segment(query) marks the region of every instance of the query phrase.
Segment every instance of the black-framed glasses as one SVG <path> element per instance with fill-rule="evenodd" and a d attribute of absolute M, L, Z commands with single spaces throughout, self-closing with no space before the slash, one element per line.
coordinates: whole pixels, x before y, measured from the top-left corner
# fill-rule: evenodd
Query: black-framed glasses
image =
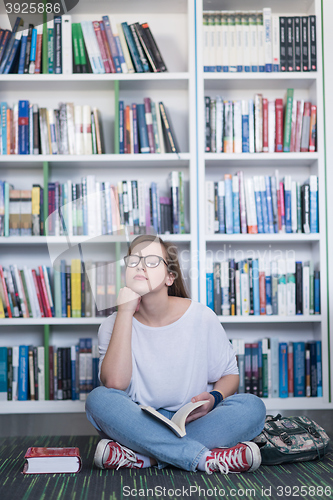
<path fill-rule="evenodd" d="M 126 266 L 132 268 L 134 268 L 138 266 L 141 260 L 142 259 L 143 259 L 146 267 L 149 268 L 156 268 L 160 263 L 162 261 L 168 266 L 167 262 L 160 256 L 154 255 L 143 256 L 133 255 L 129 255 L 124 257 L 124 261 Z"/>

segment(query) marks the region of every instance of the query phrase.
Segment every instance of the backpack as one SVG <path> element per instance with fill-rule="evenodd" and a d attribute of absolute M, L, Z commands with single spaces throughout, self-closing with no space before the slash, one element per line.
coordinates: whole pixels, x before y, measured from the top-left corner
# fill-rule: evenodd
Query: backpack
<path fill-rule="evenodd" d="M 274 417 L 271 415 L 266 416 L 264 428 L 260 435 L 252 440 L 259 446 L 263 465 L 276 465 L 288 462 L 292 462 L 305 461 L 317 459 L 322 459 L 327 452 L 330 439 L 324 429 L 315 422 L 307 417 L 303 416 L 295 417 L 283 417 L 279 414 Z"/>

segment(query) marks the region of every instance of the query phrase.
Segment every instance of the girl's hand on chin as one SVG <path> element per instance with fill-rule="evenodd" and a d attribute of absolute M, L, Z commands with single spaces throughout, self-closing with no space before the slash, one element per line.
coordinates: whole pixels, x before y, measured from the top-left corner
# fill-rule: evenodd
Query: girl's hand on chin
<path fill-rule="evenodd" d="M 141 296 L 134 291 L 128 287 L 124 287 L 119 290 L 119 292 L 116 304 L 118 307 L 118 312 L 125 312 L 133 314 L 139 310 L 141 300 Z"/>

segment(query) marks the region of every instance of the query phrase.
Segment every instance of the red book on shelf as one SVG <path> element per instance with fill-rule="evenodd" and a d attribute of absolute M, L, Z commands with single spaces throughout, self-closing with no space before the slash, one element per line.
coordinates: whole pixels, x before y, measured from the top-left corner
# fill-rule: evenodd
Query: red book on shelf
<path fill-rule="evenodd" d="M 283 152 L 283 99 L 276 99 L 275 103 L 276 111 L 276 131 L 275 152 Z"/>
<path fill-rule="evenodd" d="M 268 144 L 268 100 L 267 98 L 263 98 L 263 152 L 267 152 L 269 151 Z"/>
<path fill-rule="evenodd" d="M 40 281 L 41 283 L 43 296 L 44 298 L 46 311 L 47 313 L 47 317 L 52 317 L 52 314 L 48 298 L 47 290 L 44 276 L 42 266 L 40 266 L 38 267 L 39 271 Z"/>
<path fill-rule="evenodd" d="M 33 268 L 32 271 L 32 275 L 35 287 L 35 289 L 39 306 L 40 311 L 41 313 L 41 317 L 45 317 L 45 313 L 42 298 L 40 292 L 40 286 L 38 282 L 38 277 L 35 270 Z"/>
<path fill-rule="evenodd" d="M 131 149 L 131 133 L 130 112 L 130 107 L 128 104 L 125 108 L 124 119 L 124 153 L 130 154 L 134 152 Z"/>
<path fill-rule="evenodd" d="M 0 265 L 0 278 L 2 286 L 5 303 L 7 310 L 8 314 L 8 318 L 12 318 L 12 314 L 8 297 L 8 294 L 5 280 L 4 276 L 3 269 L 2 265 Z"/>
<path fill-rule="evenodd" d="M 110 66 L 111 72 L 112 73 L 116 73 L 116 70 L 114 62 L 112 56 L 110 48 L 108 42 L 105 30 L 105 26 L 103 21 L 99 21 L 100 29 L 106 53 L 107 58 Z"/>
<path fill-rule="evenodd" d="M 311 104 L 310 128 L 309 147 L 309 152 L 314 152 L 316 151 L 316 147 L 317 117 L 317 106 Z"/>
<path fill-rule="evenodd" d="M 76 473 L 80 471 L 82 466 L 82 460 L 80 456 L 79 448 L 75 447 L 54 448 L 48 447 L 29 447 L 24 457 L 26 460 L 23 470 L 23 474 L 54 473 Z"/>
<path fill-rule="evenodd" d="M 101 30 L 99 21 L 93 21 L 93 25 L 97 40 L 98 44 L 105 70 L 106 73 L 112 73 L 111 68 L 105 46 Z"/>
<path fill-rule="evenodd" d="M 260 270 L 259 273 L 259 290 L 260 310 L 260 315 L 266 315 L 266 288 L 265 271 Z"/>
<path fill-rule="evenodd" d="M 42 45 L 42 32 L 40 33 L 39 34 L 37 29 L 37 37 L 36 48 L 35 65 L 35 69 L 34 73 L 36 74 L 40 74 L 41 72 L 41 65 Z"/>
<path fill-rule="evenodd" d="M 284 193 L 284 184 L 281 180 L 280 182 L 280 186 L 279 193 L 280 202 L 281 220 L 281 232 L 284 233 L 285 233 L 285 212 Z"/>

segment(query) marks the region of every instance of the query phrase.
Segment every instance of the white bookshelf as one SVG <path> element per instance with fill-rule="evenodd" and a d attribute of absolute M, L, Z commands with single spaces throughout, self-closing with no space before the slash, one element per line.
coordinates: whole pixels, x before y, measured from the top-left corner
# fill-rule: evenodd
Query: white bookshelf
<path fill-rule="evenodd" d="M 109 181 L 114 185 L 120 180 L 143 179 L 149 183 L 154 180 L 160 186 L 160 196 L 168 195 L 167 175 L 172 170 L 183 170 L 188 195 L 185 210 L 185 219 L 189 234 L 160 236 L 166 240 L 176 243 L 183 266 L 185 282 L 192 298 L 198 300 L 199 281 L 197 277 L 190 279 L 190 270 L 197 267 L 197 222 L 196 213 L 197 183 L 196 172 L 195 65 L 194 7 L 192 0 L 143 0 L 139 2 L 131 0 L 81 0 L 71 12 L 72 22 L 100 19 L 106 14 L 120 22 L 148 22 L 166 63 L 168 71 L 160 74 L 133 74 L 11 75 L 0 75 L 1 101 L 6 101 L 11 106 L 20 99 L 26 99 L 43 107 L 58 107 L 59 102 L 71 102 L 75 104 L 95 106 L 99 109 L 104 138 L 105 154 L 88 156 L 26 155 L 0 156 L 0 178 L 13 184 L 16 189 L 30 189 L 33 183 L 38 183 L 45 188 L 43 180 L 43 167 L 47 161 L 49 182 L 64 182 L 68 179 L 77 182 L 89 174 L 95 174 L 97 181 Z M 143 102 L 143 98 L 149 96 L 155 101 L 163 101 L 170 116 L 180 148 L 180 154 L 124 155 L 115 154 L 114 131 L 116 93 L 119 86 L 119 100 L 124 100 L 126 105 L 135 102 Z M 111 235 L 92 239 L 86 236 L 62 237 L 16 237 L 0 238 L 1 264 L 5 266 L 14 263 L 36 268 L 40 264 L 51 266 L 55 256 L 67 250 L 69 245 L 75 249 L 81 244 L 86 258 L 95 261 L 112 260 L 115 256 L 115 244 L 120 243 L 122 256 L 126 254 L 129 240 L 133 239 L 135 235 Z M 48 332 L 50 346 L 66 347 L 78 343 L 79 337 L 91 337 L 96 345 L 98 327 L 104 318 L 89 318 L 0 319 L 0 345 L 10 346 L 23 344 L 42 345 L 44 341 L 44 331 Z M 72 413 L 84 411 L 84 403 L 79 401 L 17 401 L 1 403 L 0 413 Z M 0 5 L 0 27 L 10 28 L 4 7 Z"/>
<path fill-rule="evenodd" d="M 323 398 L 291 398 L 263 399 L 268 410 L 287 410 L 333 408 L 329 391 L 329 349 L 326 270 L 327 256 L 326 241 L 325 166 L 323 108 L 323 81 L 321 47 L 321 2 L 317 0 L 302 1 L 298 0 L 225 0 L 221 3 L 217 0 L 199 0 L 197 4 L 197 69 L 198 149 L 198 205 L 202 208 L 205 204 L 205 180 L 217 181 L 224 178 L 224 174 L 233 174 L 242 169 L 245 177 L 256 175 L 272 175 L 277 168 L 281 179 L 288 174 L 302 183 L 313 173 L 319 176 L 319 234 L 243 234 L 221 234 L 207 235 L 205 231 L 205 210 L 200 210 L 198 217 L 199 227 L 200 283 L 199 300 L 206 304 L 206 255 L 213 256 L 214 261 L 221 261 L 230 258 L 236 258 L 237 252 L 242 252 L 245 257 L 262 257 L 267 252 L 280 251 L 284 258 L 284 252 L 293 251 L 298 260 L 313 260 L 314 264 L 319 266 L 321 278 L 321 314 L 308 316 L 261 316 L 257 317 L 227 316 L 218 316 L 224 326 L 229 338 L 243 338 L 248 342 L 254 342 L 268 336 L 278 336 L 282 341 L 315 340 L 322 340 L 323 372 Z M 304 15 L 315 14 L 317 18 L 317 57 L 318 71 L 306 73 L 204 73 L 203 68 L 203 56 L 202 15 L 203 11 L 226 10 L 239 11 L 260 10 L 265 7 L 271 7 L 272 13 L 283 15 Z M 219 94 L 224 100 L 251 99 L 257 92 L 270 99 L 283 98 L 285 102 L 287 88 L 294 88 L 294 98 L 310 100 L 317 105 L 318 115 L 317 131 L 318 147 L 316 153 L 247 153 L 241 154 L 205 153 L 205 129 L 204 96 L 214 97 Z"/>

